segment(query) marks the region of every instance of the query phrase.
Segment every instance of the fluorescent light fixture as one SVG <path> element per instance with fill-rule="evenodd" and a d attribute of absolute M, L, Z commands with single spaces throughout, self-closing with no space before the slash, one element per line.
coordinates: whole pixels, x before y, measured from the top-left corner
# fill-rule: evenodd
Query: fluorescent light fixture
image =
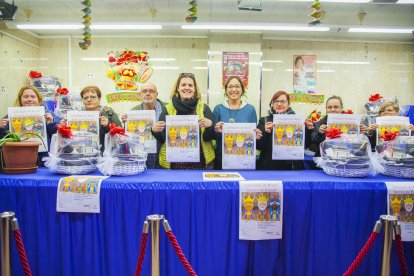
<path fill-rule="evenodd" d="M 414 29 L 399 29 L 381 28 L 349 28 L 348 32 L 363 33 L 386 33 L 405 34 L 411 34 L 414 30 Z"/>
<path fill-rule="evenodd" d="M 26 30 L 75 30 L 82 29 L 83 27 L 83 25 L 79 24 L 18 24 L 17 23 L 16 28 Z"/>
<path fill-rule="evenodd" d="M 148 25 L 126 24 L 92 24 L 89 28 L 96 30 L 151 30 L 162 29 L 162 25 Z M 19 29 L 30 30 L 75 30 L 82 29 L 85 27 L 80 24 L 18 24 L 15 26 Z"/>
<path fill-rule="evenodd" d="M 151 68 L 159 70 L 179 70 L 180 68 L 181 67 L 167 66 L 154 66 Z"/>
<path fill-rule="evenodd" d="M 414 0 L 400 0 L 396 3 L 399 4 L 414 4 Z"/>
<path fill-rule="evenodd" d="M 91 57 L 89 58 L 81 58 L 82 61 L 106 61 L 107 59 L 108 58 L 98 57 Z"/>
<path fill-rule="evenodd" d="M 267 68 L 262 68 L 262 71 L 268 72 L 273 71 L 273 69 Z"/>
<path fill-rule="evenodd" d="M 283 63 L 283 61 L 281 60 L 263 60 L 262 63 Z"/>
<path fill-rule="evenodd" d="M 174 58 L 149 58 L 149 61 L 176 61 L 176 59 Z"/>
<path fill-rule="evenodd" d="M 262 66 L 262 63 L 260 62 L 249 62 L 249 65 L 255 65 Z"/>
<path fill-rule="evenodd" d="M 201 24 L 197 25 L 182 25 L 181 28 L 191 30 L 226 30 L 249 31 L 316 31 L 314 32 L 330 31 L 329 27 L 320 27 L 298 26 L 276 25 L 222 25 Z"/>
<path fill-rule="evenodd" d="M 134 24 L 118 24 L 120 25 L 114 24 L 92 24 L 90 29 L 99 30 L 153 30 L 162 29 L 162 25 L 146 25 L 140 24 L 142 25 Z"/>
<path fill-rule="evenodd" d="M 370 62 L 354 61 L 319 61 L 318 59 L 317 63 L 320 64 L 342 64 L 359 65 L 363 65 L 370 64 Z"/>
<path fill-rule="evenodd" d="M 208 62 L 208 60 L 206 59 L 193 59 L 190 61 L 197 62 Z"/>

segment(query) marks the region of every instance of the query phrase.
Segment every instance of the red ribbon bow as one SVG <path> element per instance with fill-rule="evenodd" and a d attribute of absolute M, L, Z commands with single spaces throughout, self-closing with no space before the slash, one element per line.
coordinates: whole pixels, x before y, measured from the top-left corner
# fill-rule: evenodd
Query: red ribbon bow
<path fill-rule="evenodd" d="M 333 139 L 341 137 L 342 132 L 341 129 L 337 128 L 331 128 L 326 131 L 326 137 L 330 139 Z"/>
<path fill-rule="evenodd" d="M 122 127 L 117 126 L 114 124 L 110 124 L 109 126 L 110 128 L 110 132 L 108 133 L 112 136 L 118 134 L 126 136 L 125 131 Z"/>
<path fill-rule="evenodd" d="M 352 110 L 350 109 L 343 111 L 343 114 L 354 114 Z"/>
<path fill-rule="evenodd" d="M 42 74 L 40 72 L 36 71 L 30 71 L 29 76 L 31 78 L 41 78 L 42 76 Z"/>
<path fill-rule="evenodd" d="M 69 92 L 67 88 L 58 88 L 57 90 L 57 94 L 58 93 L 61 95 L 67 95 Z"/>
<path fill-rule="evenodd" d="M 62 138 L 71 138 L 72 136 L 72 132 L 70 127 L 68 126 L 64 126 L 58 125 L 57 128 L 58 132 L 61 134 Z"/>
<path fill-rule="evenodd" d="M 397 132 L 391 132 L 385 131 L 383 135 L 379 136 L 379 138 L 383 139 L 385 141 L 392 141 L 400 134 Z"/>
<path fill-rule="evenodd" d="M 371 94 L 370 98 L 369 99 L 370 102 L 375 102 L 381 99 L 382 98 L 383 98 L 380 94 L 376 93 L 378 94 Z"/>

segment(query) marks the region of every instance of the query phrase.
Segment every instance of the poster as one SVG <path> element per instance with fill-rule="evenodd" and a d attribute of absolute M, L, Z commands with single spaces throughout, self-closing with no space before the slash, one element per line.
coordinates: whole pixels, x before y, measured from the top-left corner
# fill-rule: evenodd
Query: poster
<path fill-rule="evenodd" d="M 324 104 L 324 96 L 320 94 L 318 96 L 316 88 L 317 80 L 317 71 L 316 62 L 317 58 L 316 55 L 294 55 L 292 64 L 293 68 L 293 93 L 291 96 L 291 102 L 311 103 L 316 104 Z"/>
<path fill-rule="evenodd" d="M 67 124 L 71 129 L 73 133 L 80 132 L 87 132 L 91 133 L 96 134 L 96 138 L 95 142 L 99 144 L 99 111 L 74 111 L 72 110 L 67 112 Z"/>
<path fill-rule="evenodd" d="M 256 127 L 256 123 L 224 123 L 222 129 L 222 168 L 225 169 L 250 169 L 254 170 L 256 165 L 256 133 L 255 131 Z"/>
<path fill-rule="evenodd" d="M 272 135 L 273 138 L 272 143 L 272 160 L 304 160 L 305 129 L 305 125 L 304 123 L 305 119 L 305 115 L 296 115 L 292 114 L 286 115 L 280 114 L 276 114 L 272 116 L 274 125 Z"/>
<path fill-rule="evenodd" d="M 229 77 L 234 76 L 238 76 L 242 81 L 245 89 L 248 89 L 249 62 L 249 56 L 248 52 L 223 52 L 222 63 L 222 83 L 223 87 Z"/>
<path fill-rule="evenodd" d="M 257 240 L 282 239 L 283 212 L 283 185 L 281 181 L 240 181 L 239 208 L 239 239 L 244 240 Z"/>
<path fill-rule="evenodd" d="M 177 115 L 173 116 L 167 115 L 166 118 L 166 158 L 167 162 L 200 162 L 200 129 L 198 123 L 199 117 L 196 115 Z"/>
<path fill-rule="evenodd" d="M 203 181 L 236 181 L 245 180 L 238 172 L 203 172 Z"/>
<path fill-rule="evenodd" d="M 29 137 L 28 141 L 38 141 L 42 143 L 39 147 L 39 152 L 47 152 L 48 150 L 47 134 L 46 129 L 45 110 L 45 106 L 28 106 L 24 107 L 8 107 L 8 117 L 9 121 L 10 131 L 16 133 L 24 139 L 27 137 Z M 31 133 L 37 134 L 32 136 Z"/>
<path fill-rule="evenodd" d="M 155 110 L 132 110 L 127 112 L 127 122 L 125 123 L 126 133 L 129 137 L 135 137 L 144 143 L 144 146 L 147 153 L 157 153 L 157 146 L 156 141 L 152 134 L 151 129 L 156 121 L 156 117 Z"/>
<path fill-rule="evenodd" d="M 57 212 L 72 212 L 95 213 L 100 213 L 100 189 L 102 181 L 109 176 L 69 176 L 60 178 L 57 191 L 57 201 L 56 208 Z"/>
<path fill-rule="evenodd" d="M 414 241 L 414 214 L 413 210 L 414 194 L 414 182 L 386 182 L 387 190 L 387 206 L 388 214 L 396 217 L 400 221 L 401 231 L 401 237 L 402 241 Z"/>
<path fill-rule="evenodd" d="M 359 134 L 360 132 L 360 125 L 362 117 L 362 115 L 358 114 L 329 114 L 327 121 L 327 128 L 329 129 L 333 128 L 337 128 L 341 129 L 342 133 L 345 134 Z"/>
<path fill-rule="evenodd" d="M 383 139 L 378 137 L 383 135 L 386 131 L 389 132 L 398 132 L 400 137 L 401 136 L 411 136 L 411 132 L 409 128 L 409 123 L 410 125 L 409 119 L 408 117 L 398 116 L 381 116 L 383 117 L 378 117 L 376 118 L 376 122 L 378 126 L 377 131 L 377 144 L 381 143 Z"/>

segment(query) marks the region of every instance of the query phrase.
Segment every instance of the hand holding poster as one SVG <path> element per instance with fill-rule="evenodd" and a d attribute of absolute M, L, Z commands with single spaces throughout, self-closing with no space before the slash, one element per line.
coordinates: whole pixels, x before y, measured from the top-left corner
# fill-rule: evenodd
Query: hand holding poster
<path fill-rule="evenodd" d="M 383 136 L 385 132 L 394 132 L 398 133 L 399 136 L 409 136 L 411 135 L 411 131 L 409 127 L 410 122 L 408 117 L 398 116 L 382 116 L 376 118 L 376 122 L 378 126 L 377 131 L 377 144 L 381 143 L 384 140 L 379 136 Z"/>
<path fill-rule="evenodd" d="M 99 111 L 74 111 L 72 110 L 67 112 L 67 125 L 71 128 L 72 132 L 89 132 L 97 135 L 95 137 L 95 142 L 99 143 Z"/>
<path fill-rule="evenodd" d="M 223 137 L 222 142 L 222 169 L 255 169 L 256 161 L 256 124 L 252 123 L 224 123 L 222 127 L 222 133 Z"/>
<path fill-rule="evenodd" d="M 304 160 L 304 155 L 305 126 L 304 124 L 305 116 L 301 115 L 288 114 L 290 115 L 275 114 L 273 117 L 274 128 L 273 126 L 272 157 L 273 160 Z"/>
<path fill-rule="evenodd" d="M 360 126 L 362 115 L 358 114 L 329 114 L 327 121 L 327 127 L 328 129 L 335 128 L 339 128 L 342 132 L 344 134 L 359 134 L 360 132 Z"/>
<path fill-rule="evenodd" d="M 156 141 L 152 134 L 151 129 L 154 124 L 156 120 L 155 110 L 132 110 L 127 112 L 127 120 L 125 124 L 126 134 L 132 137 L 136 137 L 144 142 L 145 150 L 149 153 L 156 153 L 157 151 L 156 145 Z"/>

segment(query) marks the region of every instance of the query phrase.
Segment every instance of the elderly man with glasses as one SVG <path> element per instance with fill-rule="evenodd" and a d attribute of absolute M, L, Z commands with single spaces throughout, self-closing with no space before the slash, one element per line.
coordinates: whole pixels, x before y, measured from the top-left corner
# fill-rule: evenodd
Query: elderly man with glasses
<path fill-rule="evenodd" d="M 141 104 L 137 105 L 130 110 L 155 110 L 156 120 L 158 121 L 163 108 L 166 104 L 158 99 L 158 93 L 156 85 L 152 83 L 148 82 L 143 84 L 140 91 L 139 91 L 141 99 Z M 156 153 L 148 153 L 147 160 L 146 164 L 147 168 L 159 168 L 158 162 L 158 158 Z M 127 115 L 123 113 L 122 117 L 122 121 L 124 124 L 127 120 Z M 157 151 L 159 151 L 159 146 L 157 143 Z"/>

